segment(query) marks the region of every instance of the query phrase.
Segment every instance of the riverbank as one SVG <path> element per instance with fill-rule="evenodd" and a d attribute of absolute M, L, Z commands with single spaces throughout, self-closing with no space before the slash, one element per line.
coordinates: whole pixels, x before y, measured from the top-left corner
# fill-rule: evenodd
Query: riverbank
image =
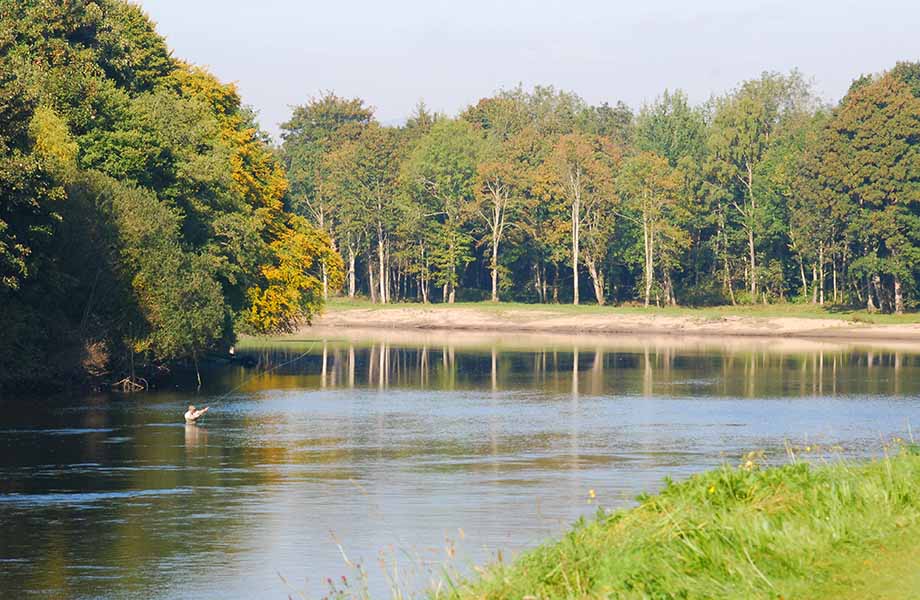
<path fill-rule="evenodd" d="M 337 299 L 329 302 L 325 311 L 313 324 L 326 329 L 402 329 L 571 334 L 575 333 L 665 335 L 822 338 L 887 341 L 920 341 L 920 314 L 894 315 L 869 314 L 865 312 L 807 305 L 782 305 L 697 308 L 662 308 L 543 305 L 508 303 L 465 303 L 450 305 L 393 304 L 377 306 L 366 301 Z"/>
<path fill-rule="evenodd" d="M 878 598 L 901 599 L 920 596 L 920 460 L 914 448 L 893 458 L 858 464 L 838 463 L 816 466 L 800 463 L 759 470 L 754 456 L 746 457 L 739 468 L 727 467 L 695 476 L 680 484 L 669 484 L 660 494 L 645 498 L 633 509 L 609 513 L 599 512 L 597 520 L 579 523 L 563 538 L 530 551 L 511 564 L 492 564 L 476 579 L 456 581 L 449 591 L 432 592 L 430 596 L 458 600 L 520 598 Z M 603 504 L 603 500 L 586 489 L 586 499 Z"/>

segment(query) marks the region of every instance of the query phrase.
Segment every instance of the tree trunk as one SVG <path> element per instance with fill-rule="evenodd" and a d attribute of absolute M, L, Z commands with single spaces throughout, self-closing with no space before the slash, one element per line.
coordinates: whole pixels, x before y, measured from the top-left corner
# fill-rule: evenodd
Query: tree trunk
<path fill-rule="evenodd" d="M 896 274 L 893 279 L 894 293 L 894 300 L 895 306 L 893 311 L 897 314 L 903 314 L 904 310 L 904 304 L 901 280 Z"/>
<path fill-rule="evenodd" d="M 349 246 L 349 269 L 348 273 L 349 285 L 349 298 L 354 298 L 356 293 L 356 254 L 353 247 Z"/>
<path fill-rule="evenodd" d="M 748 228 L 748 239 L 751 276 L 751 289 L 752 302 L 756 302 L 757 285 L 756 262 L 756 254 L 754 236 L 754 229 L 753 216 L 756 212 L 756 206 L 755 197 L 753 191 L 753 171 L 751 165 L 747 164 L 748 178 L 748 190 L 750 198 L 750 208 Z"/>
<path fill-rule="evenodd" d="M 323 290 L 323 297 L 324 301 L 328 301 L 328 280 L 327 265 L 324 259 L 321 263 L 321 270 Z"/>
<path fill-rule="evenodd" d="M 815 263 L 813 263 L 812 268 L 812 299 L 811 304 L 817 304 L 818 285 L 817 278 L 817 267 Z"/>
<path fill-rule="evenodd" d="M 491 262 L 492 295 L 491 302 L 498 302 L 498 240 L 493 237 L 493 242 Z"/>
<path fill-rule="evenodd" d="M 674 288 L 673 281 L 671 276 L 670 269 L 665 269 L 663 275 L 667 293 L 668 297 L 668 303 L 672 306 L 677 306 L 676 296 L 674 292 Z"/>
<path fill-rule="evenodd" d="M 819 263 L 818 261 L 819 268 L 819 304 L 824 305 L 825 299 L 825 274 L 824 248 L 823 244 L 819 244 Z"/>
<path fill-rule="evenodd" d="M 645 260 L 644 263 L 645 287 L 644 296 L 644 302 L 645 308 L 649 306 L 654 273 L 653 249 L 653 233 L 649 222 L 647 216 L 643 216 L 643 235 Z"/>
<path fill-rule="evenodd" d="M 388 301 L 386 267 L 384 241 L 382 237 L 382 229 L 380 224 L 378 224 L 378 245 L 379 279 L 380 299 L 382 304 L 386 304 Z"/>
<path fill-rule="evenodd" d="M 547 302 L 547 281 L 545 264 L 541 262 L 540 264 L 541 282 L 541 290 L 542 302 L 545 303 Z"/>
<path fill-rule="evenodd" d="M 873 301 L 872 289 L 872 285 L 869 276 L 866 277 L 867 300 L 866 304 L 867 312 L 872 313 L 876 312 L 877 308 Z"/>
<path fill-rule="evenodd" d="M 368 272 L 369 291 L 372 303 L 377 304 L 377 293 L 375 281 L 373 268 L 374 264 L 373 257 L 372 253 L 369 253 L 367 264 Z"/>
<path fill-rule="evenodd" d="M 601 306 L 605 304 L 604 291 L 604 285 L 603 272 L 597 269 L 595 260 L 586 260 L 585 263 L 588 268 L 592 281 L 597 304 Z"/>
<path fill-rule="evenodd" d="M 753 229 L 749 227 L 748 232 L 749 258 L 750 262 L 750 283 L 751 281 L 750 289 L 752 298 L 752 302 L 756 302 L 757 283 L 756 270 L 756 255 L 755 250 Z"/>
<path fill-rule="evenodd" d="M 800 270 L 800 274 L 802 281 L 802 295 L 803 301 L 807 302 L 808 290 L 808 285 L 806 276 L 804 268 L 804 262 L 800 255 L 799 260 Z"/>
<path fill-rule="evenodd" d="M 875 293 L 876 298 L 878 302 L 878 308 L 884 312 L 888 311 L 883 293 L 880 276 L 877 272 L 872 275 L 872 287 Z"/>
<path fill-rule="evenodd" d="M 579 279 L 578 264 L 579 260 L 580 208 L 580 199 L 578 194 L 576 193 L 574 201 L 572 205 L 572 261 L 573 283 L 573 305 L 579 305 Z"/>
<path fill-rule="evenodd" d="M 723 252 L 723 260 L 724 288 L 729 293 L 729 297 L 732 305 L 736 305 L 736 300 L 734 295 L 728 258 L 728 249 L 727 234 L 725 230 L 725 216 L 723 208 L 720 201 L 718 211 L 719 217 L 718 221 L 719 227 L 719 236 L 722 240 Z"/>
<path fill-rule="evenodd" d="M 540 264 L 538 263 L 533 265 L 534 273 L 534 283 L 536 292 L 540 303 L 545 303 L 545 295 L 544 286 L 542 282 L 541 277 Z"/>

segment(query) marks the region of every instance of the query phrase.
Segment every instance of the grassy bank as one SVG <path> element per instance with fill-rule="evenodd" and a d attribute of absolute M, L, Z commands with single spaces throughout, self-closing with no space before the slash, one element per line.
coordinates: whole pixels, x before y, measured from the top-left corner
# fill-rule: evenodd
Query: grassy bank
<path fill-rule="evenodd" d="M 579 523 L 563 538 L 530 551 L 511 564 L 496 564 L 484 570 L 478 579 L 456 582 L 431 597 L 458 599 L 657 598 L 920 598 L 920 455 L 905 449 L 897 457 L 859 464 L 838 463 L 816 467 L 801 463 L 761 470 L 751 462 L 698 475 L 681 484 L 669 484 L 659 495 L 643 498 L 637 508 L 610 513 L 599 512 L 598 519 Z"/>
<path fill-rule="evenodd" d="M 697 307 L 648 307 L 627 305 L 601 306 L 594 304 L 584 304 L 576 306 L 569 304 L 533 304 L 509 302 L 460 302 L 453 304 L 434 304 L 406 303 L 374 304 L 366 299 L 333 298 L 327 303 L 326 311 L 332 313 L 359 309 L 385 312 L 409 308 L 421 308 L 434 311 L 445 311 L 455 309 L 471 309 L 488 314 L 502 314 L 512 312 L 537 312 L 568 316 L 579 315 L 622 315 L 627 316 L 656 315 L 676 317 L 691 317 L 716 320 L 730 317 L 831 319 L 870 324 L 909 324 L 920 323 L 920 313 L 894 314 L 869 313 L 865 310 L 838 306 L 806 304 L 782 304 Z"/>

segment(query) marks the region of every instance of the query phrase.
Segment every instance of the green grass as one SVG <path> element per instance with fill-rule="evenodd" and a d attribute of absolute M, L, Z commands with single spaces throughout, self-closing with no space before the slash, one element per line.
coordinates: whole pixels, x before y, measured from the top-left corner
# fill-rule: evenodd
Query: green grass
<path fill-rule="evenodd" d="M 451 305 L 441 303 L 424 305 L 415 303 L 374 304 L 365 299 L 354 299 L 336 298 L 329 301 L 326 310 L 333 312 L 360 309 L 372 309 L 381 311 L 394 310 L 409 307 L 424 308 L 437 311 L 454 308 L 473 309 L 488 313 L 505 313 L 509 311 L 539 311 L 562 315 L 583 314 L 605 314 L 616 315 L 655 314 L 675 316 L 690 316 L 705 319 L 719 319 L 733 316 L 763 318 L 790 317 L 822 319 L 837 319 L 869 324 L 905 324 L 920 323 L 920 313 L 910 313 L 901 315 L 887 314 L 871 314 L 863 309 L 856 310 L 839 306 L 803 304 L 782 304 L 699 307 L 648 307 L 624 305 L 614 306 L 599 306 L 595 304 L 586 304 L 575 306 L 568 304 L 533 304 L 502 302 L 462 302 Z"/>
<path fill-rule="evenodd" d="M 636 508 L 610 513 L 599 512 L 597 519 L 580 522 L 561 539 L 530 551 L 511 564 L 493 564 L 475 579 L 455 581 L 449 592 L 431 593 L 431 597 L 462 599 L 701 598 L 920 598 L 920 456 L 905 450 L 895 458 L 857 464 L 840 462 L 819 467 L 801 463 L 761 470 L 727 467 L 701 474 L 679 484 L 668 484 L 660 494 L 642 499 Z"/>

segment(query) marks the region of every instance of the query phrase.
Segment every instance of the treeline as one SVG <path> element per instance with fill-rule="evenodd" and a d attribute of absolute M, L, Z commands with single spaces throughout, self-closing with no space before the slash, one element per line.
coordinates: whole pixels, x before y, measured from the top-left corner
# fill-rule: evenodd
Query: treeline
<path fill-rule="evenodd" d="M 454 119 L 431 113 L 421 104 L 403 127 L 382 127 L 364 101 L 327 94 L 296 108 L 283 129 L 282 153 L 290 178 L 289 206 L 327 232 L 346 263 L 347 296 L 365 293 L 376 302 L 400 301 L 513 300 L 532 302 L 636 302 L 649 305 L 791 302 L 834 303 L 864 306 L 871 311 L 901 312 L 917 303 L 920 225 L 920 63 L 900 63 L 886 73 L 858 78 L 836 107 L 824 105 L 801 73 L 766 73 L 700 106 L 690 106 L 685 93 L 668 91 L 636 113 L 623 104 L 591 106 L 576 95 L 546 88 L 504 90 L 471 106 Z"/>
<path fill-rule="evenodd" d="M 120 0 L 20 1 L 0 3 L 0 333 L 0 384 L 44 382 L 54 384 L 82 370 L 115 379 L 140 366 L 165 365 L 180 359 L 196 365 L 202 353 L 230 345 L 239 331 L 262 332 L 289 330 L 317 310 L 323 300 L 319 264 L 333 285 L 341 280 L 342 266 L 323 232 L 284 209 L 288 185 L 283 166 L 232 86 L 221 83 L 206 71 L 176 59 L 138 6 Z"/>

